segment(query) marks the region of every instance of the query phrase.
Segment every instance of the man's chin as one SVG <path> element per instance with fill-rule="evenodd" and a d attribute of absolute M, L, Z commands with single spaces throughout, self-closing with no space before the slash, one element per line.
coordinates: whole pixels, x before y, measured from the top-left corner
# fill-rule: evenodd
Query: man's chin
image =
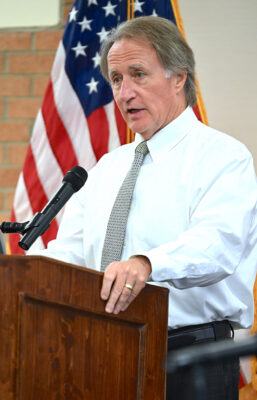
<path fill-rule="evenodd" d="M 153 135 L 154 134 L 153 129 L 153 125 L 152 121 L 148 121 L 138 118 L 137 120 L 135 116 L 134 118 L 128 115 L 126 115 L 126 118 L 124 117 L 125 120 L 129 128 L 130 128 L 132 132 L 140 134 L 144 139 L 145 140 L 146 140 L 150 139 Z"/>
<path fill-rule="evenodd" d="M 155 132 L 153 132 L 150 130 L 140 130 L 142 131 L 135 130 L 137 131 L 133 131 L 136 132 L 141 135 L 144 140 L 148 140 L 153 136 Z"/>

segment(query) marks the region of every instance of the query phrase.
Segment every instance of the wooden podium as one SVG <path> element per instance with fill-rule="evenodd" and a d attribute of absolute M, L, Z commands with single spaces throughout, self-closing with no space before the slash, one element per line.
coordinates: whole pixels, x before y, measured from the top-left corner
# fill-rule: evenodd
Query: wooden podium
<path fill-rule="evenodd" d="M 20 256 L 0 256 L 0 400 L 7 400 L 160 400 L 165 400 L 165 366 L 167 335 L 168 290 L 148 284 L 127 310 L 116 315 L 104 312 L 105 302 L 100 299 L 100 291 L 102 280 L 102 273 L 40 256 Z"/>

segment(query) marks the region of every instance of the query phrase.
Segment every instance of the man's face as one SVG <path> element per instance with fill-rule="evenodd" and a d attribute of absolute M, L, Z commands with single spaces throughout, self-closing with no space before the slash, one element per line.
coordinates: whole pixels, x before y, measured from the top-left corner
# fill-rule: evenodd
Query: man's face
<path fill-rule="evenodd" d="M 186 78 L 186 74 L 180 74 L 174 73 L 170 77 L 166 77 L 165 71 L 161 63 L 158 58 L 155 50 L 151 44 L 143 40 L 136 40 L 125 38 L 114 43 L 109 52 L 108 57 L 108 63 L 109 77 L 112 87 L 114 98 L 125 120 L 132 131 L 140 133 L 146 141 L 179 115 L 186 107 L 185 94 L 183 89 Z"/>

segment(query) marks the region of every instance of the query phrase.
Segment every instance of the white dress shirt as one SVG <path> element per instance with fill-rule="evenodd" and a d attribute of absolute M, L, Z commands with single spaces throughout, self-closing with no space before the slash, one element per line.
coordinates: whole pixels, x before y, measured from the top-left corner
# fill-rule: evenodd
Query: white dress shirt
<path fill-rule="evenodd" d="M 151 283 L 169 288 L 169 326 L 174 328 L 213 321 L 227 319 L 231 321 L 235 328 L 252 326 L 253 318 L 253 286 L 256 274 L 257 254 L 257 227 L 256 210 L 257 192 L 256 179 L 251 155 L 244 145 L 233 138 L 206 126 L 197 120 L 189 106 L 180 116 L 152 137 L 148 142 L 149 151 L 141 168 L 134 191 L 127 226 L 122 261 L 133 255 L 144 255 L 148 257 L 152 266 Z M 84 187 L 70 199 L 67 205 L 57 237 L 41 254 L 97 270 L 100 270 L 101 255 L 108 219 L 119 188 L 133 160 L 135 147 L 143 139 L 137 133 L 135 142 L 121 147 L 103 156 L 96 166 L 90 171 L 88 180 Z"/>

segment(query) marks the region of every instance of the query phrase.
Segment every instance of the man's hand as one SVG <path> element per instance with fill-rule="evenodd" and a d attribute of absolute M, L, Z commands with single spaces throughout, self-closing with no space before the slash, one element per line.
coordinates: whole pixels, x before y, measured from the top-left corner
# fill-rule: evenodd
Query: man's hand
<path fill-rule="evenodd" d="M 111 263 L 105 270 L 101 292 L 101 298 L 108 301 L 107 302 L 105 310 L 110 313 L 118 314 L 121 311 L 125 311 L 129 305 L 141 291 L 145 286 L 147 280 L 151 272 L 151 265 L 149 260 L 144 256 L 135 256 L 125 261 Z"/>

